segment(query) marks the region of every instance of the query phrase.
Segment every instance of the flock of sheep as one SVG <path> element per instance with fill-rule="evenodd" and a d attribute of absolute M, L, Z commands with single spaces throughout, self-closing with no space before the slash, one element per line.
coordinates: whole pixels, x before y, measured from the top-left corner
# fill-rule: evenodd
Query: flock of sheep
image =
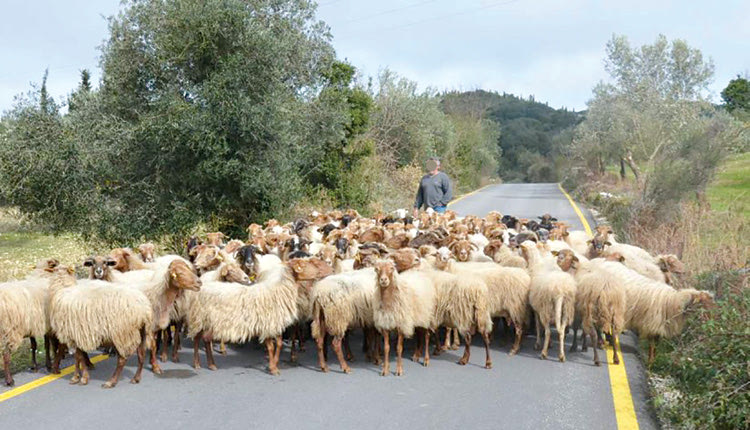
<path fill-rule="evenodd" d="M 89 279 L 76 279 L 74 268 L 61 265 L 54 259 L 42 261 L 26 279 L 0 284 L 0 340 L 7 386 L 14 382 L 9 370 L 10 356 L 26 336 L 31 338 L 32 357 L 36 368 L 36 338 L 45 339 L 47 369 L 59 373 L 59 362 L 71 348 L 75 350 L 75 373 L 70 383 L 87 384 L 91 365 L 87 352 L 105 346 L 118 357 L 117 369 L 103 387 L 115 386 L 128 357 L 137 352 L 138 366 L 131 383 L 139 383 L 147 349 L 153 372 L 161 373 L 158 357 L 166 362 L 170 343 L 172 360 L 177 361 L 182 333 L 193 339 L 195 368 L 201 367 L 199 348 L 203 341 L 208 369 L 216 369 L 212 343 L 244 343 L 256 339 L 266 346 L 269 373 L 278 374 L 282 340 L 287 335 L 294 362 L 309 332 L 315 342 L 321 371 L 327 372 L 328 339 L 344 373 L 351 371 L 346 361 L 352 357 L 347 334 L 358 327 L 364 331 L 363 348 L 369 361 L 382 366 L 382 375 L 390 374 L 391 334 L 396 338 L 396 375 L 402 375 L 403 338 L 415 338 L 412 359 L 429 365 L 431 339 L 435 356 L 446 349 L 457 349 L 463 337 L 464 353 L 458 364 L 467 364 L 473 335 L 480 334 L 485 344 L 485 367 L 492 367 L 489 349 L 494 325 L 501 321 L 515 336 L 510 355 L 518 353 L 524 331 L 536 327 L 536 347 L 546 359 L 551 342 L 551 324 L 557 330 L 560 361 L 565 361 L 564 340 L 568 328 L 573 327 L 573 348 L 577 348 L 577 329 L 582 328 L 583 351 L 590 337 L 596 366 L 600 364 L 598 350 L 605 333 L 613 343 L 624 329 L 631 329 L 652 340 L 680 333 L 688 310 L 713 301 L 710 292 L 672 288 L 673 276 L 685 269 L 675 255 L 652 256 L 641 248 L 617 242 L 610 228 L 600 225 L 592 237 L 544 214 L 538 222 L 492 212 L 483 218 L 422 212 L 416 220 L 402 210 L 368 219 L 351 210 L 316 213 L 282 226 L 275 220 L 248 226 L 249 241 L 230 240 L 225 245 L 223 233 L 209 233 L 205 242 L 193 237 L 187 244 L 187 258 L 171 255 L 154 258 L 154 245 L 145 243 L 136 249 L 116 248 L 107 256 L 90 257 L 82 264 L 89 269 Z M 648 358 L 654 358 L 652 341 Z"/>

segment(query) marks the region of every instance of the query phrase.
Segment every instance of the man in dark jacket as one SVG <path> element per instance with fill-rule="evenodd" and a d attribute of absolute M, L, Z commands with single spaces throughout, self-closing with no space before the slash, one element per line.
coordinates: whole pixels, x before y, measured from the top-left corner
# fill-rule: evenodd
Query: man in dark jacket
<path fill-rule="evenodd" d="M 427 161 L 426 166 L 429 173 L 422 177 L 416 197 L 413 213 L 417 217 L 418 211 L 421 207 L 430 208 L 439 213 L 445 213 L 447 205 L 452 198 L 452 185 L 451 181 L 447 175 L 440 171 L 440 161 L 436 158 L 432 158 Z"/>

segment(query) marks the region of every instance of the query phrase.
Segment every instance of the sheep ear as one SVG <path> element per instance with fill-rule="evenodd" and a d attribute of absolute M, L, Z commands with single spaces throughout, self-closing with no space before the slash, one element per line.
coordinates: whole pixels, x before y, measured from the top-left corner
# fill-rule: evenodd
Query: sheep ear
<path fill-rule="evenodd" d="M 94 263 L 92 259 L 88 259 L 83 262 L 83 266 L 88 267 L 94 266 L 93 265 Z"/>
<path fill-rule="evenodd" d="M 618 262 L 623 262 L 627 259 L 625 257 L 621 255 L 618 260 L 620 261 Z"/>
<path fill-rule="evenodd" d="M 554 217 L 550 218 L 550 221 L 558 221 L 558 219 Z"/>
<path fill-rule="evenodd" d="M 176 272 L 171 272 L 171 278 L 173 279 L 177 279 L 178 276 Z"/>
<path fill-rule="evenodd" d="M 105 262 L 106 265 L 109 266 L 114 266 L 118 263 L 117 262 L 111 259 L 107 259 Z"/>
<path fill-rule="evenodd" d="M 607 241 L 605 241 L 604 244 L 606 246 L 610 246 L 612 245 L 611 242 Z"/>
<path fill-rule="evenodd" d="M 75 273 L 75 268 L 73 266 L 69 266 L 67 269 L 68 274 L 70 274 L 71 275 Z"/>
<path fill-rule="evenodd" d="M 565 237 L 569 236 L 569 232 L 565 231 L 562 233 L 563 238 L 564 237 Z"/>
<path fill-rule="evenodd" d="M 297 273 L 302 273 L 304 269 L 303 269 L 302 265 L 298 263 L 294 265 L 294 271 Z"/>
<path fill-rule="evenodd" d="M 55 269 L 53 268 L 52 268 L 47 267 L 43 269 L 44 271 L 49 273 L 53 273 Z"/>
<path fill-rule="evenodd" d="M 577 256 L 573 256 L 573 261 L 578 262 L 579 262 L 579 260 Z"/>
<path fill-rule="evenodd" d="M 559 251 L 555 250 L 552 250 L 551 253 L 553 256 L 557 256 L 559 255 Z"/>

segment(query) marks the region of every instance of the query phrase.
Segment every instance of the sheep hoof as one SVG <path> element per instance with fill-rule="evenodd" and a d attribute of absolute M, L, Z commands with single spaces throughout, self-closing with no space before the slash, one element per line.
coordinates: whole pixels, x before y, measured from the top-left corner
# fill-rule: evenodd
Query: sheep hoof
<path fill-rule="evenodd" d="M 382 370 L 380 374 L 380 376 L 388 376 L 389 372 L 385 370 Z"/>
<path fill-rule="evenodd" d="M 466 365 L 468 360 L 466 360 L 462 358 L 463 359 L 461 359 L 456 363 L 463 366 L 464 365 Z"/>
<path fill-rule="evenodd" d="M 70 385 L 74 385 L 79 383 L 80 381 L 80 376 L 73 376 L 69 382 Z"/>
<path fill-rule="evenodd" d="M 84 386 L 88 384 L 88 378 L 81 378 L 80 383 L 80 385 Z"/>
<path fill-rule="evenodd" d="M 415 355 L 411 357 L 411 360 L 414 362 L 419 362 L 419 356 Z"/>
<path fill-rule="evenodd" d="M 403 370 L 397 370 L 395 373 L 396 376 L 402 376 L 403 374 Z"/>
<path fill-rule="evenodd" d="M 492 369 L 493 365 L 492 362 L 487 362 L 485 366 L 486 369 Z"/>
<path fill-rule="evenodd" d="M 348 367 L 344 368 L 342 368 L 343 373 L 349 374 L 351 373 L 351 369 Z"/>
<path fill-rule="evenodd" d="M 559 361 L 564 363 L 566 360 L 566 358 L 564 354 L 561 354 L 559 357 Z"/>
<path fill-rule="evenodd" d="M 194 369 L 201 369 L 201 365 L 198 363 L 194 363 L 193 365 Z"/>
<path fill-rule="evenodd" d="M 595 363 L 595 366 L 600 367 L 601 365 L 600 361 L 598 360 L 597 360 L 593 363 Z"/>
<path fill-rule="evenodd" d="M 428 367 L 430 363 L 430 359 L 425 359 L 423 365 L 424 367 Z"/>
<path fill-rule="evenodd" d="M 457 350 L 459 349 L 459 345 L 453 345 L 449 348 L 452 350 Z"/>
<path fill-rule="evenodd" d="M 8 380 L 6 380 L 5 383 L 6 386 L 11 387 L 15 385 L 15 381 L 12 379 Z"/>
<path fill-rule="evenodd" d="M 131 385 L 132 384 L 139 384 L 140 382 L 140 378 L 135 378 L 135 377 L 130 380 Z"/>
<path fill-rule="evenodd" d="M 161 375 L 163 372 L 161 368 L 157 366 L 158 367 L 153 367 L 152 370 L 154 374 Z"/>
<path fill-rule="evenodd" d="M 540 350 L 540 345 L 539 343 L 535 343 L 534 346 L 534 350 Z"/>
<path fill-rule="evenodd" d="M 324 373 L 328 373 L 329 371 L 329 369 L 326 365 L 325 367 L 321 367 L 321 371 Z"/>
<path fill-rule="evenodd" d="M 545 353 L 541 353 L 540 355 L 540 359 L 545 360 L 547 359 L 547 354 Z"/>
<path fill-rule="evenodd" d="M 269 373 L 274 376 L 278 376 L 280 375 L 280 371 L 277 369 L 271 369 L 273 370 L 269 370 Z"/>
<path fill-rule="evenodd" d="M 177 363 L 179 363 L 179 357 L 177 356 L 173 356 L 172 358 L 172 362 Z"/>
<path fill-rule="evenodd" d="M 213 371 L 217 370 L 217 366 L 213 364 L 209 365 L 206 367 L 210 370 Z"/>
<path fill-rule="evenodd" d="M 517 354 L 518 350 L 517 349 L 513 349 L 509 352 L 509 356 L 515 356 Z"/>
<path fill-rule="evenodd" d="M 582 347 L 581 351 L 583 352 L 587 352 L 588 348 L 589 347 L 585 346 L 583 347 Z"/>
<path fill-rule="evenodd" d="M 117 384 L 110 381 L 105 382 L 107 383 L 102 384 L 102 388 L 108 389 L 112 388 Z"/>

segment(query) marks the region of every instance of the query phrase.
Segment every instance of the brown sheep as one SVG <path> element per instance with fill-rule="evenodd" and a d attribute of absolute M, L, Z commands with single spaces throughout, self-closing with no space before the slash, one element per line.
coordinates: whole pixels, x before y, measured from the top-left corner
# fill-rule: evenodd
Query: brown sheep
<path fill-rule="evenodd" d="M 111 274 L 112 267 L 116 265 L 116 261 L 108 257 L 107 258 L 99 256 L 92 256 L 83 262 L 83 267 L 89 267 L 90 269 L 89 279 L 97 279 L 109 282 L 113 282 Z"/>
<path fill-rule="evenodd" d="M 155 246 L 152 242 L 148 242 L 142 244 L 137 247 L 137 249 L 143 262 L 148 263 L 153 263 L 155 260 Z"/>

